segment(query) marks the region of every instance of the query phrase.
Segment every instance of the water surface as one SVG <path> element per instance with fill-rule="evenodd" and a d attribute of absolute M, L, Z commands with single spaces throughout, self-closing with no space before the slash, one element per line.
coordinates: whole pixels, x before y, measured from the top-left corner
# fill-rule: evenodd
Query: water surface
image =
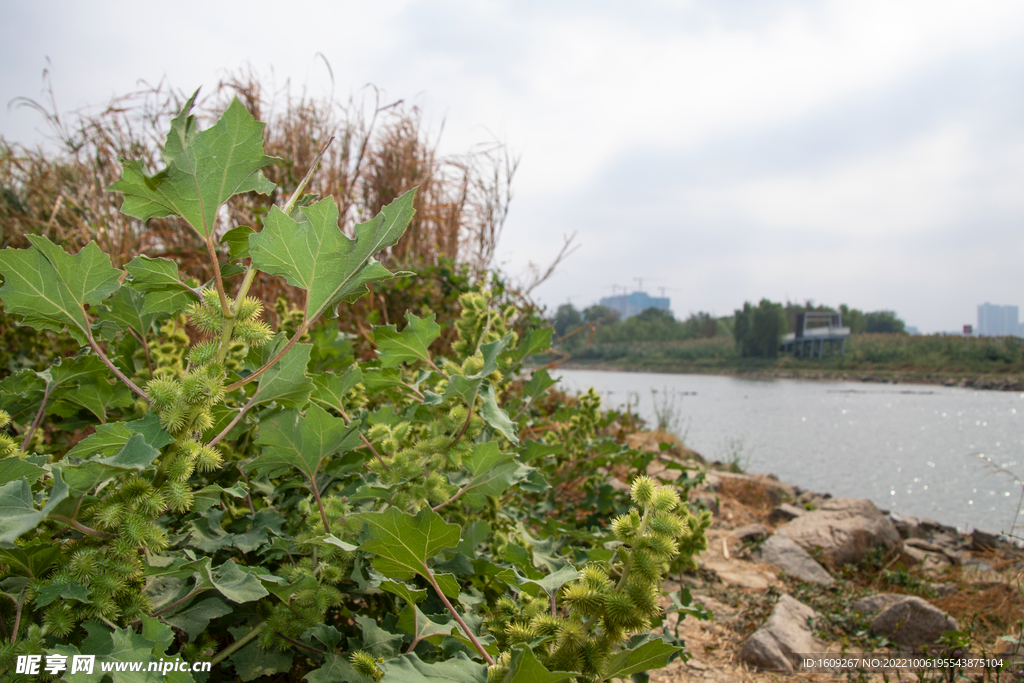
<path fill-rule="evenodd" d="M 566 389 L 583 390 L 592 385 L 602 396 L 605 407 L 631 405 L 650 424 L 655 424 L 654 403 L 674 402 L 679 422 L 674 430 L 692 448 L 711 460 L 736 461 L 748 471 L 774 473 L 783 480 L 811 490 L 871 499 L 882 508 L 898 513 L 930 518 L 968 530 L 1010 531 L 1017 511 L 1022 489 L 1012 476 L 994 471 L 998 466 L 1024 478 L 1024 437 L 1021 420 L 1024 409 L 1024 394 L 924 385 L 778 380 L 752 380 L 718 376 L 558 370 Z"/>

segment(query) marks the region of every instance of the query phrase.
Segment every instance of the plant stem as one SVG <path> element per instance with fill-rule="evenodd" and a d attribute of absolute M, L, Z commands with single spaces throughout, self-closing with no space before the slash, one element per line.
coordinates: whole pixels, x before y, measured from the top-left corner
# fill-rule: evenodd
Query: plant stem
<path fill-rule="evenodd" d="M 257 391 L 241 409 L 238 413 L 221 432 L 214 439 L 209 442 L 209 446 L 214 446 L 227 435 L 230 431 L 241 419 L 254 404 L 257 398 L 259 392 Z"/>
<path fill-rule="evenodd" d="M 454 501 L 462 495 L 472 485 L 475 480 L 475 478 L 469 482 L 457 491 L 452 497 L 445 501 L 432 508 L 432 511 L 436 512 Z"/>
<path fill-rule="evenodd" d="M 76 520 L 60 515 L 54 515 L 50 514 L 49 518 L 67 525 L 85 534 L 105 538 L 117 538 L 116 535 L 90 528 L 83 525 Z"/>
<path fill-rule="evenodd" d="M 304 322 L 285 346 L 266 363 L 257 370 L 246 377 L 235 382 L 225 387 L 225 392 L 232 391 L 239 388 L 256 379 L 273 367 L 298 341 L 308 330 L 308 324 Z"/>
<path fill-rule="evenodd" d="M 494 661 L 451 604 L 438 585 L 434 576 L 428 567 L 424 563 L 423 567 L 426 577 L 448 610 L 456 620 L 463 631 L 478 651 L 489 665 L 493 665 Z"/>
<path fill-rule="evenodd" d="M 22 600 L 16 601 L 16 614 L 13 628 L 12 645 L 16 643 L 17 641 L 20 624 L 24 602 L 24 596 Z"/>
<path fill-rule="evenodd" d="M 132 390 L 148 402 L 152 401 L 145 392 L 137 386 L 127 377 L 113 364 L 95 341 L 91 331 L 87 325 L 85 329 L 87 340 L 89 345 L 97 355 L 114 374 Z M 85 316 L 84 307 L 82 311 Z"/>
<path fill-rule="evenodd" d="M 213 242 L 213 238 L 212 233 L 206 237 L 205 243 L 209 254 L 215 277 L 215 284 L 219 297 L 223 315 L 229 319 L 233 318 L 233 313 L 228 304 L 224 283 L 220 270 L 220 265 Z"/>
<path fill-rule="evenodd" d="M 311 488 L 318 506 L 324 528 L 326 533 L 331 533 L 328 521 L 315 478 L 315 473 L 309 477 Z"/>
<path fill-rule="evenodd" d="M 261 622 L 244 636 L 233 643 L 215 656 L 211 661 L 211 668 L 230 656 L 235 652 L 243 647 L 257 636 L 266 626 L 266 622 Z"/>
<path fill-rule="evenodd" d="M 467 417 L 462 427 L 452 442 L 447 445 L 446 450 L 449 450 L 459 442 L 467 430 L 471 420 L 473 413 L 476 395 L 474 395 L 468 406 L 468 412 Z"/>
<path fill-rule="evenodd" d="M 148 345 L 145 339 L 145 334 L 139 335 L 133 328 L 128 328 L 128 332 L 140 343 L 144 351 L 147 365 L 147 368 L 151 376 L 153 371 Z"/>
<path fill-rule="evenodd" d="M 279 634 L 281 638 L 289 642 L 298 647 L 323 655 L 332 654 L 326 651 L 322 650 L 289 637 L 282 634 Z"/>
<path fill-rule="evenodd" d="M 41 404 L 20 446 L 20 451 L 25 451 L 31 439 L 42 420 L 47 402 L 53 387 L 53 382 L 47 382 Z"/>
<path fill-rule="evenodd" d="M 366 436 L 359 432 L 360 439 L 376 458 L 386 472 L 390 471 L 382 457 L 376 450 Z M 339 401 L 338 409 L 346 423 L 347 424 L 351 424 L 352 420 L 346 412 Z"/>

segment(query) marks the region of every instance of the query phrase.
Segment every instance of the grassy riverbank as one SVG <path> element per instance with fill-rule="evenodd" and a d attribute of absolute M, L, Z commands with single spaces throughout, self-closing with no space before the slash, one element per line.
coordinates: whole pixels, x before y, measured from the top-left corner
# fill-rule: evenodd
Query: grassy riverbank
<path fill-rule="evenodd" d="M 907 382 L 971 386 L 996 389 L 1024 390 L 1024 343 L 1016 338 L 968 337 L 938 335 L 858 334 L 847 341 L 846 354 L 819 358 L 795 358 L 788 356 L 771 359 L 741 357 L 731 337 L 675 341 L 596 344 L 574 355 L 562 366 L 568 368 L 675 373 L 720 374 L 760 378 L 838 379 L 887 382 Z"/>

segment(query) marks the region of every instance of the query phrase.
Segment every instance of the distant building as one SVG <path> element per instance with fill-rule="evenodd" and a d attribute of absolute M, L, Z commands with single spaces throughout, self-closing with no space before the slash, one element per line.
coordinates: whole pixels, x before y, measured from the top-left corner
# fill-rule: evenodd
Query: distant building
<path fill-rule="evenodd" d="M 905 326 L 905 332 L 909 335 L 920 335 L 919 328 L 915 326 Z"/>
<path fill-rule="evenodd" d="M 1019 307 L 1008 305 L 1003 306 L 986 303 L 978 306 L 978 322 L 975 334 L 982 336 L 1006 336 L 1013 335 L 1018 337 L 1021 333 L 1021 326 L 1019 320 Z"/>
<path fill-rule="evenodd" d="M 630 294 L 602 298 L 599 303 L 601 305 L 619 312 L 623 319 L 631 317 L 649 308 L 653 308 L 670 311 L 670 297 L 652 297 L 644 292 L 635 292 Z"/>

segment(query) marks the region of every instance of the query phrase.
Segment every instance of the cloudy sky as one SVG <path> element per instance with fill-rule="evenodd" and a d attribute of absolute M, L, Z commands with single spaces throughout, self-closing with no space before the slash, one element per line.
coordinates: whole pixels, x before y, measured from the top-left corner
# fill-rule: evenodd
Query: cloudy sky
<path fill-rule="evenodd" d="M 249 64 L 268 77 L 306 86 L 310 94 L 327 94 L 332 86 L 319 52 L 333 67 L 335 92 L 345 99 L 368 83 L 423 107 L 432 126 L 445 121 L 443 146 L 453 152 L 497 135 L 523 156 L 511 213 L 498 257 L 511 274 L 556 254 L 563 234 L 577 232 L 580 248 L 537 293 L 544 303 L 590 305 L 617 285 L 667 293 L 678 317 L 700 309 L 726 315 L 747 300 L 803 300 L 893 311 L 925 332 L 951 330 L 975 321 L 978 303 L 1024 305 L 1024 8 L 1019 0 L 981 2 L 788 0 L 673 2 L 485 2 L 472 0 L 385 2 L 177 2 L 173 3 L 1 1 L 6 35 L 0 47 L 0 100 L 40 95 L 47 57 L 59 105 L 65 110 L 98 103 L 164 77 L 177 88 L 212 87 L 225 72 Z M 27 109 L 0 110 L 0 134 L 21 143 L 42 140 L 42 122 Z"/>

